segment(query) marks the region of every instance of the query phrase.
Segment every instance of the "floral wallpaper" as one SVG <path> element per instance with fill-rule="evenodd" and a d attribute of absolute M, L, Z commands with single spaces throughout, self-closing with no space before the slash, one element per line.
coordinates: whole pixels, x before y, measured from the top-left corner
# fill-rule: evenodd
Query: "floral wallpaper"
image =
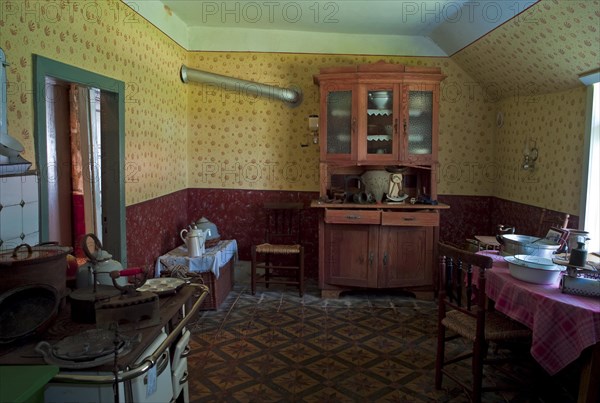
<path fill-rule="evenodd" d="M 318 89 L 312 78 L 323 67 L 375 62 L 379 60 L 410 65 L 439 66 L 447 76 L 441 86 L 438 194 L 494 196 L 574 213 L 578 210 L 584 91 L 576 75 L 598 67 L 600 1 L 542 1 L 450 58 L 432 58 L 313 54 L 203 52 L 187 52 L 120 1 L 27 0 L 1 2 L 0 44 L 11 64 L 8 69 L 8 125 L 10 133 L 25 145 L 24 158 L 34 161 L 32 54 L 37 54 L 121 80 L 126 83 L 126 205 L 130 205 L 164 196 L 186 188 L 204 188 L 318 191 L 318 146 L 313 144 L 307 121 L 308 115 L 319 113 Z M 179 78 L 180 65 L 272 85 L 302 89 L 304 100 L 298 108 L 291 108 L 278 101 L 256 98 L 241 91 L 224 91 L 211 85 L 183 84 Z M 536 170 L 524 179 L 519 168 L 524 137 L 527 133 L 536 141 L 541 154 Z M 498 110 L 504 113 L 505 125 L 500 129 L 495 125 Z"/>
<path fill-rule="evenodd" d="M 503 113 L 504 125 L 496 130 L 494 163 L 486 176 L 494 182 L 493 195 L 499 198 L 579 215 L 579 202 L 581 189 L 586 98 L 586 91 L 577 76 L 600 68 L 600 1 L 542 0 L 524 12 L 451 57 L 471 77 L 479 83 L 487 99 L 496 104 L 497 112 Z M 539 149 L 539 158 L 533 171 L 521 170 L 525 143 L 528 138 Z"/>
<path fill-rule="evenodd" d="M 131 204 L 173 192 L 186 187 L 186 107 L 185 88 L 178 77 L 178 69 L 187 52 L 143 19 L 130 8 L 117 0 L 94 1 L 56 0 L 25 0 L 21 1 L 3 1 L 0 5 L 0 44 L 10 65 L 7 70 L 8 131 L 26 147 L 22 157 L 34 162 L 34 130 L 32 76 L 32 55 L 36 54 L 123 81 L 126 93 L 125 124 L 126 203 Z"/>
<path fill-rule="evenodd" d="M 586 88 L 582 87 L 561 92 L 528 97 L 513 97 L 507 98 L 498 103 L 498 109 L 503 114 L 504 124 L 498 130 L 496 138 L 496 158 L 495 196 L 500 198 L 577 215 L 579 211 L 579 200 L 581 193 L 583 147 L 585 130 Z M 539 155 L 533 170 L 522 170 L 526 145 L 530 148 L 536 147 Z"/>
<path fill-rule="evenodd" d="M 497 100 L 513 96 L 529 96 L 544 93 L 553 93 L 580 86 L 578 75 L 597 69 L 600 65 L 600 0 L 543 0 L 452 56 L 452 59 L 464 68 L 468 75 L 484 87 L 489 96 Z"/>
<path fill-rule="evenodd" d="M 485 168 L 493 162 L 494 128 L 495 105 L 486 101 L 483 92 L 456 63 L 446 58 L 389 57 L 336 55 L 204 52 L 194 52 L 190 54 L 188 67 L 223 75 L 284 87 L 300 88 L 304 96 L 303 104 L 296 108 L 291 108 L 278 101 L 250 96 L 242 91 L 227 91 L 208 84 L 190 83 L 188 111 L 189 119 L 188 160 L 190 188 L 199 187 L 318 191 L 319 146 L 312 143 L 312 135 L 308 128 L 308 115 L 319 113 L 319 87 L 313 83 L 313 76 L 323 67 L 371 63 L 381 60 L 409 65 L 439 66 L 447 77 L 441 84 L 439 193 L 491 195 L 492 183 L 485 178 Z"/>

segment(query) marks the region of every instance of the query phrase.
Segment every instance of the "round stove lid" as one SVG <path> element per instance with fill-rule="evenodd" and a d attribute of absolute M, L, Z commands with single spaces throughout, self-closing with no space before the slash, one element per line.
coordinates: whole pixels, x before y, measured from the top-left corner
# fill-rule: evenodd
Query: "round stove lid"
<path fill-rule="evenodd" d="M 66 337 L 54 345 L 52 349 L 52 353 L 54 357 L 64 360 L 81 361 L 88 361 L 114 353 L 115 349 L 115 335 L 114 331 L 106 329 L 91 329 L 72 336 Z M 118 337 L 116 346 L 117 350 L 121 349 L 124 344 L 123 338 Z"/>
<path fill-rule="evenodd" d="M 53 345 L 45 341 L 40 342 L 35 346 L 35 351 L 41 354 L 47 364 L 54 365 L 67 369 L 83 369 L 95 367 L 113 362 L 114 358 L 114 346 L 113 342 L 115 337 L 115 332 L 107 329 L 92 329 L 76 335 L 68 337 Z M 133 346 L 139 343 L 141 339 L 141 334 L 139 333 L 133 336 L 129 336 L 121 334 L 118 336 L 117 351 L 118 356 L 123 356 L 127 354 L 132 350 Z M 74 346 L 69 344 L 74 342 Z M 99 355 L 94 356 L 94 354 L 103 354 Z"/>

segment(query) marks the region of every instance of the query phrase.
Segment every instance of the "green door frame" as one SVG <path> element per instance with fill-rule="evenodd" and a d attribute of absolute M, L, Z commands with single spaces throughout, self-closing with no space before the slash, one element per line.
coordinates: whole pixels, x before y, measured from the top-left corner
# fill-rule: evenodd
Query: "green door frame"
<path fill-rule="evenodd" d="M 66 82 L 70 82 L 100 89 L 102 99 L 107 99 L 112 102 L 102 102 L 102 108 L 109 108 L 108 113 L 112 122 L 102 122 L 101 127 L 102 155 L 107 157 L 102 166 L 102 187 L 103 247 L 127 268 L 126 238 L 124 162 L 125 152 L 125 86 L 124 82 L 33 54 L 33 69 L 35 144 L 36 165 L 40 173 L 39 184 L 40 230 L 40 242 L 49 241 L 48 170 L 46 132 L 47 128 L 46 105 L 46 77 L 52 77 Z M 116 172 L 113 167 L 119 167 Z"/>

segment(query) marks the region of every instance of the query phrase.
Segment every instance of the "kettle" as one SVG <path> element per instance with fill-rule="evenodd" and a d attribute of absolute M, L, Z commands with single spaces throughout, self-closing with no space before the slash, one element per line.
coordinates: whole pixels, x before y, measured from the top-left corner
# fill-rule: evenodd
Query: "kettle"
<path fill-rule="evenodd" d="M 201 256 L 204 252 L 205 248 L 205 241 L 207 236 L 210 232 L 210 230 L 202 230 L 197 228 L 195 224 L 189 226 L 190 230 L 186 229 L 181 230 L 180 235 L 181 238 L 185 244 L 188 251 L 188 257 L 197 257 Z"/>
<path fill-rule="evenodd" d="M 76 284 L 77 288 L 82 288 L 94 285 L 94 280 L 96 284 L 114 285 L 110 275 L 111 271 L 119 271 L 123 270 L 121 263 L 112 259 L 112 255 L 103 249 L 101 242 L 92 232 L 83 236 L 81 243 L 82 248 L 89 261 L 79 266 L 76 278 Z M 127 285 L 128 281 L 127 277 L 121 277 L 116 280 L 121 287 Z M 94 241 L 95 247 L 94 252 L 90 252 L 87 241 L 89 237 Z"/>

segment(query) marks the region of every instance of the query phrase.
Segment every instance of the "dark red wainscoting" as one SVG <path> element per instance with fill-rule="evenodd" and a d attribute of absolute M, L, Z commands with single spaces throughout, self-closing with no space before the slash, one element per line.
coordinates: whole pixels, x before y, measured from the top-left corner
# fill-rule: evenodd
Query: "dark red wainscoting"
<path fill-rule="evenodd" d="M 153 264 L 159 256 L 182 244 L 179 234 L 182 229 L 204 216 L 217 225 L 221 239 L 237 239 L 240 260 L 250 260 L 250 246 L 264 241 L 264 216 L 261 211 L 262 204 L 271 201 L 303 202 L 306 207 L 303 213 L 302 243 L 305 247 L 305 270 L 308 277 L 316 278 L 318 271 L 318 209 L 309 208 L 311 200 L 318 198 L 318 192 L 233 190 L 227 189 L 187 189 L 127 207 L 126 212 L 128 266 L 135 266 Z"/>
<path fill-rule="evenodd" d="M 301 235 L 303 244 L 305 248 L 305 271 L 307 276 L 316 278 L 318 271 L 318 209 L 309 208 L 311 201 L 318 198 L 318 192 L 313 192 L 249 190 L 211 189 L 188 189 L 188 206 L 187 215 L 190 221 L 196 221 L 204 216 L 216 224 L 222 239 L 236 239 L 238 244 L 239 258 L 243 260 L 250 260 L 250 246 L 264 241 L 264 225 L 265 219 L 262 210 L 262 205 L 266 202 L 278 201 L 287 202 L 302 202 L 305 207 L 302 220 L 303 227 Z"/>
<path fill-rule="evenodd" d="M 309 209 L 310 202 L 318 197 L 317 192 L 219 189 L 187 189 L 130 206 L 126 210 L 128 266 L 153 265 L 158 257 L 181 244 L 180 231 L 203 216 L 216 224 L 222 239 L 237 239 L 240 260 L 250 260 L 250 246 L 262 242 L 264 238 L 264 216 L 261 210 L 262 203 L 273 201 L 303 202 L 306 207 L 303 217 L 302 238 L 306 255 L 306 276 L 317 279 L 318 269 L 318 225 L 320 209 Z M 494 197 L 480 196 L 439 195 L 439 201 L 451 205 L 450 209 L 441 212 L 440 239 L 452 243 L 463 245 L 467 239 L 479 234 L 489 235 L 495 233 L 496 224 L 516 226 L 519 234 L 535 235 L 543 209 Z M 577 228 L 578 216 L 571 216 L 569 223 L 569 228 Z M 550 211 L 555 216 L 560 212 Z"/>
<path fill-rule="evenodd" d="M 126 228 L 128 267 L 153 265 L 158 257 L 182 243 L 179 232 L 188 225 L 187 210 L 188 200 L 188 190 L 183 190 L 126 207 Z"/>
<path fill-rule="evenodd" d="M 440 215 L 440 240 L 458 245 L 463 245 L 467 239 L 471 238 L 475 235 L 495 234 L 495 225 L 491 221 L 490 214 L 492 202 L 491 197 L 485 196 L 468 196 L 438 195 L 438 201 L 450 205 L 450 210 L 441 210 Z"/>

